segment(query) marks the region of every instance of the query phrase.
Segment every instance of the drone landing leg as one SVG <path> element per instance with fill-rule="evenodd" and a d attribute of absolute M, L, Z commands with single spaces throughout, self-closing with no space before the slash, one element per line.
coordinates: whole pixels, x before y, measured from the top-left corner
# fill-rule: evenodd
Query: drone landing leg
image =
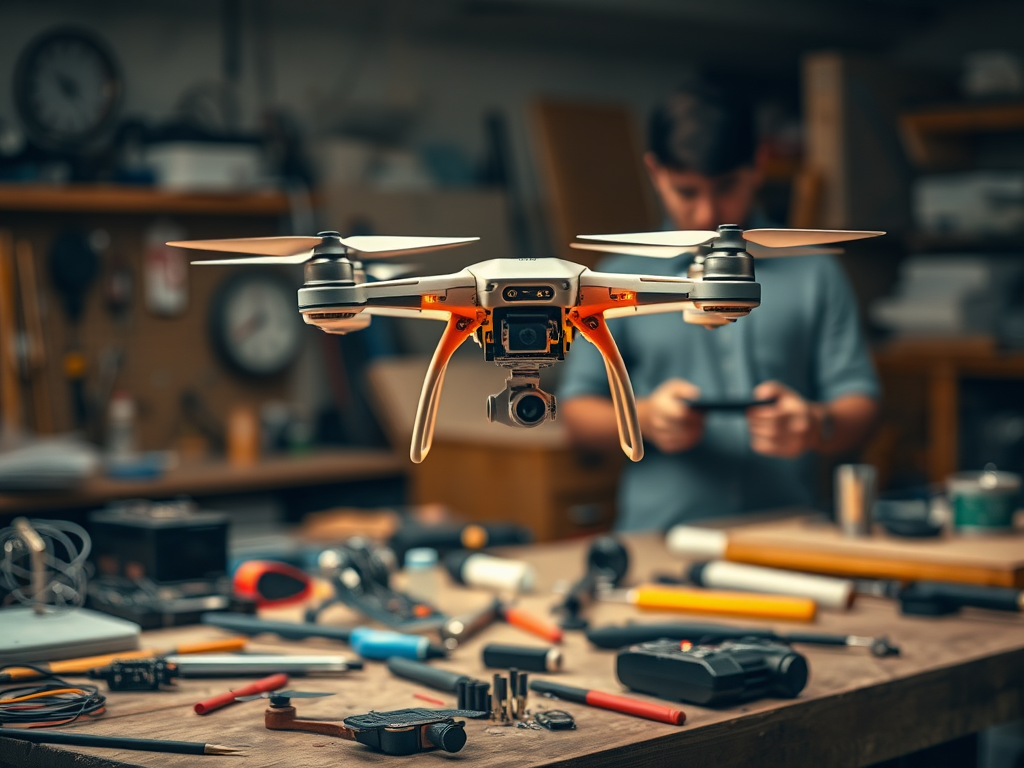
<path fill-rule="evenodd" d="M 419 400 L 413 431 L 410 453 L 411 460 L 415 463 L 421 463 L 430 450 L 440 395 L 446 368 L 452 356 L 459 346 L 474 333 L 484 320 L 484 312 L 478 312 L 475 317 L 456 314 L 452 314 L 432 358 L 425 377 Z"/>
<path fill-rule="evenodd" d="M 644 450 L 636 406 L 635 398 L 624 362 L 602 314 L 597 314 L 581 317 L 579 311 L 574 311 L 569 314 L 569 321 L 584 337 L 598 348 L 604 358 L 622 450 L 633 461 L 641 461 Z"/>

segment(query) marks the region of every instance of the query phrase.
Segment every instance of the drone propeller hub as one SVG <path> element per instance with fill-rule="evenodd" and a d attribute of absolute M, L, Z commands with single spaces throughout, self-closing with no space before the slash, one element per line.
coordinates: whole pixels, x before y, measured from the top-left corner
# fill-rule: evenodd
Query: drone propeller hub
<path fill-rule="evenodd" d="M 356 283 L 356 270 L 352 261 L 347 258 L 343 254 L 326 256 L 315 251 L 314 258 L 304 264 L 304 282 L 305 286 L 327 284 L 346 284 L 351 285 Z"/>
<path fill-rule="evenodd" d="M 754 259 L 741 248 L 737 250 L 718 251 L 717 246 L 705 256 L 702 268 L 702 280 L 707 281 L 723 280 L 732 281 L 754 281 Z"/>

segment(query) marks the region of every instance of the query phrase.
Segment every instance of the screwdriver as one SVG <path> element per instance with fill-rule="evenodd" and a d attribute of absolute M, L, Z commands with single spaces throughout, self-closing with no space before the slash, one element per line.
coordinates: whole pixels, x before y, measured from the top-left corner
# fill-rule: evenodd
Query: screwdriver
<path fill-rule="evenodd" d="M 271 621 L 241 614 L 225 613 L 206 613 L 201 616 L 200 621 L 205 624 L 249 635 L 268 633 L 287 639 L 325 638 L 349 644 L 354 651 L 364 658 L 378 660 L 396 657 L 415 659 L 446 657 L 448 652 L 445 647 L 430 642 L 427 637 L 365 627 L 336 627 L 307 623 Z"/>

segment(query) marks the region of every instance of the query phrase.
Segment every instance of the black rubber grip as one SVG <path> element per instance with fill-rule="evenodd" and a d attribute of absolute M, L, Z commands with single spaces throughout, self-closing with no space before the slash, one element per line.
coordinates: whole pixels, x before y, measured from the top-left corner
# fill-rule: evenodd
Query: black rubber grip
<path fill-rule="evenodd" d="M 453 693 L 458 690 L 458 684 L 464 681 L 471 682 L 473 678 L 457 673 L 437 668 L 425 663 L 414 660 L 397 657 L 387 659 L 387 666 L 390 671 L 397 676 L 417 682 L 434 689 Z"/>

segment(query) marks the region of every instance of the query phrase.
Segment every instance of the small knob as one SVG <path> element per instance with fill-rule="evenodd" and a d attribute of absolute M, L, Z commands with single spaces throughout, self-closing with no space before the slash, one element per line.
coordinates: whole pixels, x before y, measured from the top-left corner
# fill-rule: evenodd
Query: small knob
<path fill-rule="evenodd" d="M 336 231 L 319 231 L 316 236 L 321 237 L 340 237 L 340 233 Z"/>
<path fill-rule="evenodd" d="M 458 752 L 466 745 L 467 737 L 464 729 L 465 723 L 462 721 L 448 721 L 435 723 L 427 727 L 426 732 L 427 739 L 438 748 L 451 753 Z"/>

